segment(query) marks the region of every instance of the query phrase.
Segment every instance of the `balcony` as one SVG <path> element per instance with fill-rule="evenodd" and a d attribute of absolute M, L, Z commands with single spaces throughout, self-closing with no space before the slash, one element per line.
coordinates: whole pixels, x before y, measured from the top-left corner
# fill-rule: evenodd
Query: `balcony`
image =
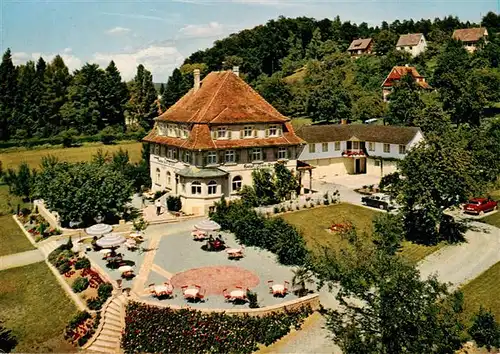
<path fill-rule="evenodd" d="M 342 157 L 366 157 L 366 155 L 364 151 L 360 149 L 355 150 L 351 149 L 347 150 L 344 150 L 342 153 Z"/>

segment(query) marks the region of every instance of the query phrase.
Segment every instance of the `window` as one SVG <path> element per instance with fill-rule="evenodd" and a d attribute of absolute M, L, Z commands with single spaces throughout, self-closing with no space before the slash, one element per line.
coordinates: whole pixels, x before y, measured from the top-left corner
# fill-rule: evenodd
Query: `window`
<path fill-rule="evenodd" d="M 409 46 L 409 50 L 412 50 L 412 46 Z"/>
<path fill-rule="evenodd" d="M 170 185 L 171 183 L 171 175 L 170 171 L 167 171 L 166 175 L 167 179 L 167 185 Z"/>
<path fill-rule="evenodd" d="M 160 146 L 159 144 L 155 144 L 155 155 L 160 155 Z"/>
<path fill-rule="evenodd" d="M 287 148 L 283 147 L 280 147 L 278 150 L 278 159 L 286 159 L 287 157 Z"/>
<path fill-rule="evenodd" d="M 160 184 L 160 170 L 158 167 L 156 170 L 156 175 L 155 182 L 158 184 Z"/>
<path fill-rule="evenodd" d="M 263 159 L 262 149 L 260 148 L 255 148 L 253 149 L 252 150 L 252 161 L 262 161 Z"/>
<path fill-rule="evenodd" d="M 183 160 L 183 162 L 187 163 L 191 163 L 191 156 L 190 151 L 184 151 Z"/>
<path fill-rule="evenodd" d="M 383 149 L 384 153 L 390 153 L 390 144 L 384 144 L 384 145 Z"/>
<path fill-rule="evenodd" d="M 380 167 L 380 159 L 379 161 L 378 159 L 374 161 L 374 166 L 379 167 Z"/>
<path fill-rule="evenodd" d="M 188 130 L 187 128 L 183 128 L 182 131 L 182 138 L 187 139 L 188 137 Z"/>
<path fill-rule="evenodd" d="M 216 194 L 217 190 L 217 185 L 216 181 L 213 181 L 213 180 L 208 183 L 208 194 L 211 195 Z"/>
<path fill-rule="evenodd" d="M 308 145 L 309 149 L 309 153 L 314 153 L 316 152 L 316 148 L 315 150 L 316 147 L 315 144 L 310 144 Z"/>
<path fill-rule="evenodd" d="M 253 135 L 253 127 L 251 126 L 245 126 L 244 129 L 244 137 L 247 138 L 252 137 Z"/>
<path fill-rule="evenodd" d="M 227 131 L 226 127 L 220 127 L 218 128 L 217 129 L 217 139 L 223 139 L 227 138 Z"/>
<path fill-rule="evenodd" d="M 176 160 L 177 158 L 177 149 L 173 148 L 169 148 L 171 149 L 168 149 L 167 154 L 167 158 L 169 159 Z"/>
<path fill-rule="evenodd" d="M 368 145 L 368 150 L 371 151 L 375 151 L 375 143 L 371 142 L 369 142 Z"/>
<path fill-rule="evenodd" d="M 406 154 L 406 146 L 404 145 L 399 145 L 399 154 Z"/>
<path fill-rule="evenodd" d="M 168 136 L 175 137 L 176 135 L 176 127 L 177 126 L 169 124 L 171 125 L 168 125 Z"/>
<path fill-rule="evenodd" d="M 328 143 L 322 143 L 322 152 L 328 152 Z"/>
<path fill-rule="evenodd" d="M 278 129 L 276 125 L 271 125 L 269 128 L 269 136 L 277 136 L 278 134 Z"/>
<path fill-rule="evenodd" d="M 335 151 L 340 151 L 340 141 L 336 141 L 334 145 L 335 145 L 334 147 Z"/>
<path fill-rule="evenodd" d="M 233 150 L 226 150 L 225 153 L 225 162 L 228 163 L 234 163 L 235 161 L 235 151 Z"/>
<path fill-rule="evenodd" d="M 235 176 L 232 181 L 232 190 L 235 191 L 239 191 L 241 189 L 242 185 L 242 177 L 240 176 Z"/>
<path fill-rule="evenodd" d="M 191 194 L 195 195 L 197 194 L 201 194 L 201 183 L 197 181 L 195 181 L 191 183 Z"/>
<path fill-rule="evenodd" d="M 216 152 L 212 151 L 207 153 L 207 164 L 209 165 L 218 163 L 217 162 L 217 156 Z"/>
<path fill-rule="evenodd" d="M 352 149 L 355 150 L 359 150 L 359 141 L 353 141 L 352 144 Z"/>

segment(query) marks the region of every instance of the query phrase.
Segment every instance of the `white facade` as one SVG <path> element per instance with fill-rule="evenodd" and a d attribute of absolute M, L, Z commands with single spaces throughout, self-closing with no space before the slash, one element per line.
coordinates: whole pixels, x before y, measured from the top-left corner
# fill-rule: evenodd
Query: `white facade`
<path fill-rule="evenodd" d="M 353 137 L 348 141 L 333 141 L 314 143 L 308 143 L 299 155 L 298 159 L 315 167 L 314 174 L 320 178 L 330 176 L 340 176 L 350 174 L 366 174 L 383 176 L 395 172 L 397 168 L 397 160 L 403 159 L 409 149 L 423 140 L 423 134 L 418 130 L 411 141 L 404 145 L 389 143 L 361 141 Z"/>
<path fill-rule="evenodd" d="M 424 52 L 427 46 L 426 38 L 422 35 L 418 43 L 419 44 L 408 46 L 397 46 L 396 49 L 405 51 L 411 54 L 412 57 L 415 57 Z"/>

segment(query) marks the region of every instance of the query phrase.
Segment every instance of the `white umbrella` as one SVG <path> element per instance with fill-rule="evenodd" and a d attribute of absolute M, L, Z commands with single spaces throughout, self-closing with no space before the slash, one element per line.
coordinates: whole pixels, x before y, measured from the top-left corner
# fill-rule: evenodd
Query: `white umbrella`
<path fill-rule="evenodd" d="M 112 251 L 111 249 L 107 249 L 105 248 L 100 250 L 99 249 L 99 253 L 104 254 L 104 255 L 112 252 Z"/>
<path fill-rule="evenodd" d="M 195 225 L 195 227 L 197 230 L 210 232 L 211 231 L 217 231 L 221 228 L 219 224 L 211 220 L 207 220 L 209 219 L 205 220 L 204 220 L 199 223 Z"/>
<path fill-rule="evenodd" d="M 99 223 L 101 224 L 96 224 L 90 227 L 86 228 L 86 233 L 92 236 L 100 236 L 108 233 L 112 231 L 112 229 L 113 229 L 111 225 L 105 224 Z"/>
<path fill-rule="evenodd" d="M 131 266 L 125 265 L 126 266 L 121 266 L 117 269 L 122 273 L 129 272 L 133 271 L 133 267 Z"/>
<path fill-rule="evenodd" d="M 113 247 L 117 247 L 124 243 L 126 240 L 123 236 L 115 233 L 110 233 L 97 240 L 97 245 L 101 247 L 106 247 L 110 248 Z"/>

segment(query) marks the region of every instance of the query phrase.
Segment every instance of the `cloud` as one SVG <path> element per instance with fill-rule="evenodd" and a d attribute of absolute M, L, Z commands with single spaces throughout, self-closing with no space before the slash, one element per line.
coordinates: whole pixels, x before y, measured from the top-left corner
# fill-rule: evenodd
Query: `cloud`
<path fill-rule="evenodd" d="M 325 3 L 331 0 L 173 0 L 174 2 L 178 2 L 194 4 L 201 5 L 207 5 L 225 3 L 243 4 L 256 5 L 263 5 L 283 7 L 286 6 L 293 6 L 305 4 L 318 3 Z"/>
<path fill-rule="evenodd" d="M 148 15 L 138 14 L 121 13 L 109 12 L 101 12 L 100 15 L 112 16 L 142 20 L 150 20 L 170 23 L 175 22 L 180 18 L 180 14 L 171 13 L 167 15 L 164 17 Z"/>
<path fill-rule="evenodd" d="M 130 32 L 131 30 L 128 28 L 117 26 L 106 31 L 106 34 L 110 35 L 114 35 L 117 36 L 126 34 Z"/>
<path fill-rule="evenodd" d="M 185 37 L 198 38 L 214 37 L 217 36 L 222 35 L 224 30 L 224 26 L 217 22 L 212 22 L 205 24 L 195 25 L 191 24 L 184 27 L 179 30 L 179 33 Z"/>
<path fill-rule="evenodd" d="M 95 53 L 93 57 L 93 61 L 102 66 L 107 66 L 112 59 L 121 73 L 123 79 L 128 81 L 135 76 L 138 64 L 143 64 L 145 68 L 152 72 L 154 82 L 165 82 L 173 70 L 175 68 L 182 64 L 184 57 L 175 46 L 164 46 L 157 44 L 152 44 L 147 47 L 138 49 L 124 53 Z"/>
<path fill-rule="evenodd" d="M 35 52 L 31 53 L 21 52 L 13 52 L 12 55 L 13 64 L 18 65 L 23 64 L 29 60 L 37 61 L 39 57 L 43 57 L 46 62 L 50 62 L 59 53 L 45 53 Z M 65 48 L 59 54 L 62 58 L 70 71 L 81 68 L 83 61 L 72 53 L 72 48 Z"/>

